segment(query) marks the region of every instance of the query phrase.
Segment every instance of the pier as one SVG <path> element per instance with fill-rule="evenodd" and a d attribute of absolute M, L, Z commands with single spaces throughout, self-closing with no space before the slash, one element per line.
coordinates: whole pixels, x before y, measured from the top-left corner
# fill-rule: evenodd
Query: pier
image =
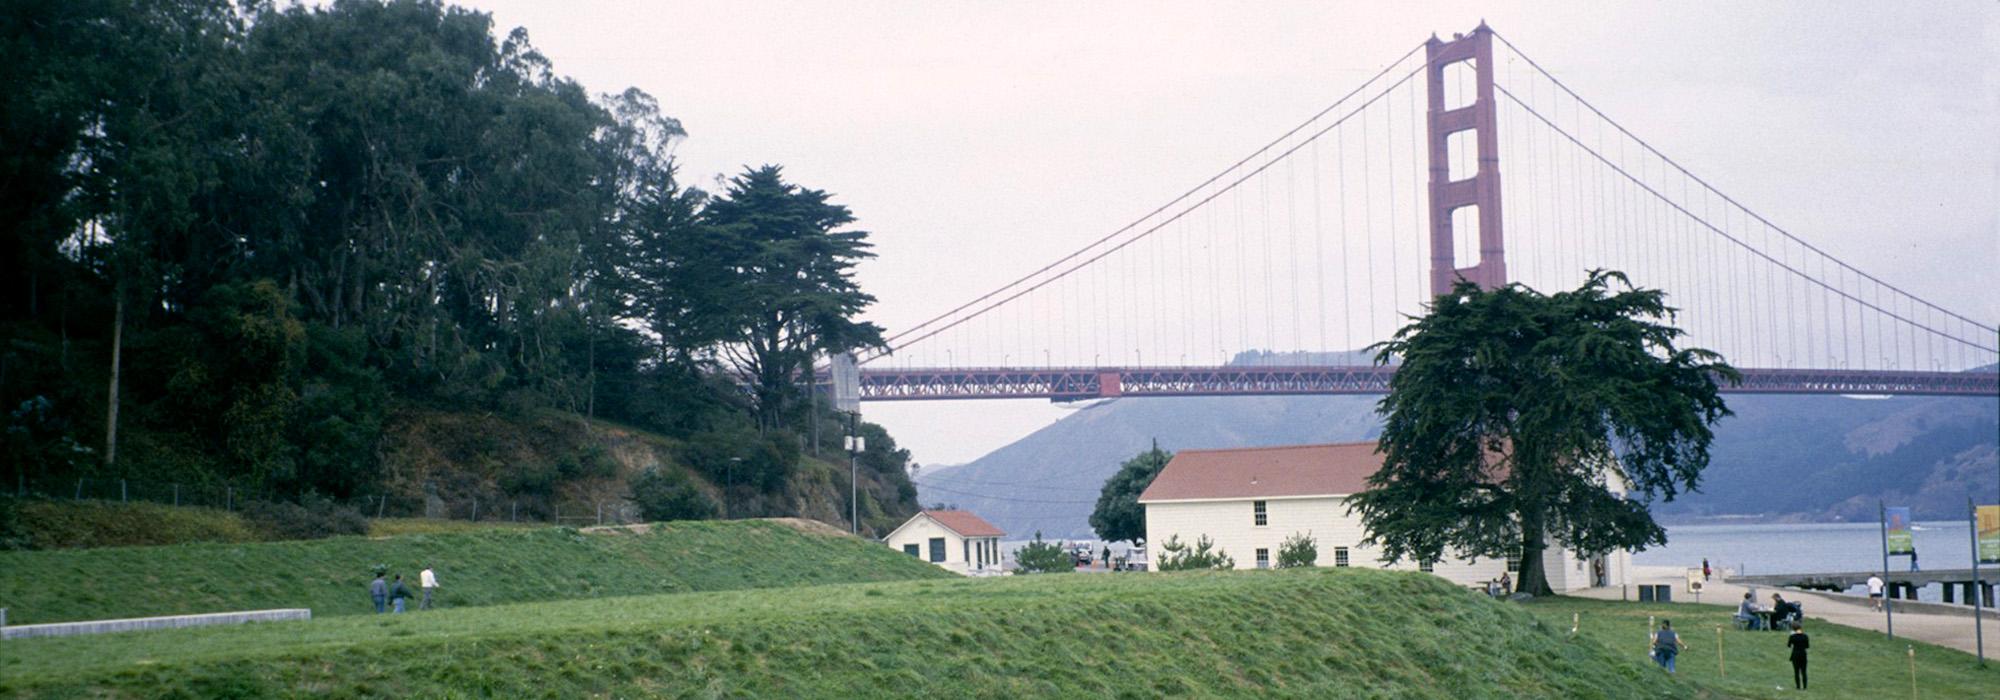
<path fill-rule="evenodd" d="M 1841 592 L 1864 586 L 1871 576 L 1883 577 L 1887 598 L 1915 599 L 1918 590 L 1933 584 L 1942 585 L 1942 602 L 1973 605 L 1975 593 L 1982 597 L 1984 606 L 1991 608 L 1995 602 L 1995 578 L 2000 576 L 2000 569 L 1983 571 L 1976 587 L 1971 568 L 1917 571 L 1892 571 L 1885 574 L 1880 571 L 1743 575 L 1728 577 L 1731 583 L 1748 586 L 1784 587 Z"/>

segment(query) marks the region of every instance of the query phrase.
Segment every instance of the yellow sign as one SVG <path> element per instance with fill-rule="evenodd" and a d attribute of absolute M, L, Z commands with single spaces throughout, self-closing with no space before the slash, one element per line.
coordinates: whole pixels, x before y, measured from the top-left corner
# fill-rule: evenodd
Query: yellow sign
<path fill-rule="evenodd" d="M 1977 546 L 1980 563 L 2000 563 L 2000 505 L 1984 505 L 1977 508 Z"/>

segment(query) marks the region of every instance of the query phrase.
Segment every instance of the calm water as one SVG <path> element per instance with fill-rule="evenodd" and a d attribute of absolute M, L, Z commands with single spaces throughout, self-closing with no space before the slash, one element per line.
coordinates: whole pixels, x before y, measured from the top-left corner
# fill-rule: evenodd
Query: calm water
<path fill-rule="evenodd" d="M 1845 524 L 1764 524 L 1668 526 L 1668 545 L 1635 554 L 1634 563 L 1641 565 L 1699 567 L 1705 556 L 1716 569 L 1739 570 L 1749 574 L 1797 573 L 1878 570 L 1882 567 L 1880 526 L 1875 523 Z M 1971 558 L 1970 525 L 1964 521 L 1950 522 L 1918 522 L 1913 533 L 1921 565 L 1927 569 L 1970 567 Z M 1908 556 L 1890 557 L 1891 570 L 1908 570 Z M 1921 600 L 1939 601 L 1940 591 L 1934 586 L 1920 591 Z M 1992 574 L 2000 577 L 2000 569 L 1988 569 Z"/>

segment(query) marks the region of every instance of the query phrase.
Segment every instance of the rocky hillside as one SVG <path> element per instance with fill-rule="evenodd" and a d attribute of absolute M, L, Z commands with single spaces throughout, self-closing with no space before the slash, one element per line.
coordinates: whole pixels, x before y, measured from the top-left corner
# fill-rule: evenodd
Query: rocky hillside
<path fill-rule="evenodd" d="M 1919 518 L 1946 517 L 1962 510 L 1966 493 L 1994 493 L 2000 473 L 2000 404 L 1989 398 L 1877 398 L 1732 395 L 1728 403 L 1737 414 L 1718 426 L 1713 462 L 1700 491 L 1655 508 L 1668 521 L 1744 515 L 1802 521 L 1837 521 L 1872 517 L 1877 499 L 1912 505 Z M 976 511 L 1013 535 L 1025 538 L 1038 530 L 1050 537 L 1090 537 L 1087 519 L 1102 483 L 1119 464 L 1157 439 L 1163 449 L 1257 446 L 1368 439 L 1380 433 L 1372 396 L 1316 396 L 1122 399 L 1079 408 L 1075 414 L 968 464 L 927 470 L 916 479 L 923 504 L 946 503 Z"/>

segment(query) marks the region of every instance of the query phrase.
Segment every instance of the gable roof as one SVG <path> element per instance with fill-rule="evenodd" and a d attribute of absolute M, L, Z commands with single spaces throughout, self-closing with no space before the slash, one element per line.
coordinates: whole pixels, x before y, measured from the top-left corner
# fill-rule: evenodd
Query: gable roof
<path fill-rule="evenodd" d="M 924 510 L 919 515 L 928 517 L 963 537 L 1003 537 L 1006 533 L 971 512 L 958 510 Z"/>
<path fill-rule="evenodd" d="M 1376 453 L 1377 442 L 1366 442 L 1231 449 L 1183 450 L 1175 455 L 1140 496 L 1139 503 L 1181 500 L 1260 498 L 1349 495 L 1367 490 L 1366 479 L 1382 467 L 1382 456 Z"/>

